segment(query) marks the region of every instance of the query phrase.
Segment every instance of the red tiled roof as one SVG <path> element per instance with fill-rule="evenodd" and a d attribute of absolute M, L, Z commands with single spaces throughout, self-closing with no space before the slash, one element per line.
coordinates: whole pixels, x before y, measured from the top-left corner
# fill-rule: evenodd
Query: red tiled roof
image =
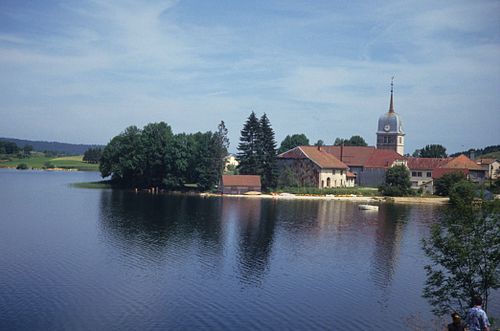
<path fill-rule="evenodd" d="M 394 151 L 390 150 L 377 149 L 372 146 L 344 146 L 343 148 L 340 146 L 322 146 L 322 150 L 332 154 L 343 162 L 349 166 L 360 166 L 370 168 L 385 168 L 389 167 L 397 160 L 405 161 L 404 157 Z"/>
<path fill-rule="evenodd" d="M 412 157 L 408 157 L 407 160 L 407 165 L 410 170 L 432 170 L 437 168 L 445 164 L 451 160 L 453 158 L 428 158 Z"/>
<path fill-rule="evenodd" d="M 277 156 L 281 158 L 303 159 L 307 158 L 309 159 L 321 168 L 336 169 L 347 169 L 347 165 L 336 158 L 335 156 L 324 151 L 322 147 L 320 149 L 316 146 L 299 146 Z"/>
<path fill-rule="evenodd" d="M 479 170 L 483 170 L 482 168 L 473 161 L 466 156 L 462 154 L 454 158 L 445 164 L 441 166 L 442 168 L 457 169 Z"/>
<path fill-rule="evenodd" d="M 352 178 L 356 177 L 356 174 L 351 172 L 347 172 L 346 176 L 348 177 L 346 178 Z"/>
<path fill-rule="evenodd" d="M 256 187 L 260 187 L 261 183 L 260 176 L 256 175 L 223 175 L 222 178 L 222 185 L 227 187 L 228 186 L 244 186 L 249 187 L 247 186 Z"/>
<path fill-rule="evenodd" d="M 349 166 L 364 166 L 369 158 L 370 158 L 376 149 L 372 146 L 368 147 L 358 146 L 344 146 L 342 152 L 342 156 L 341 155 L 341 146 L 322 146 L 321 149 L 326 152 L 332 154 L 340 160 L 342 158 L 342 162 L 343 162 Z"/>

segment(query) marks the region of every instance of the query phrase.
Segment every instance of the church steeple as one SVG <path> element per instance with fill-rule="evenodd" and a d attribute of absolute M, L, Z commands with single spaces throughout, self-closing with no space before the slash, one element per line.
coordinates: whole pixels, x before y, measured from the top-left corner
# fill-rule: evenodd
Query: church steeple
<path fill-rule="evenodd" d="M 391 81 L 391 91 L 390 102 L 389 113 L 394 113 L 395 111 L 394 112 L 393 99 L 393 86 L 394 76 L 392 76 Z"/>

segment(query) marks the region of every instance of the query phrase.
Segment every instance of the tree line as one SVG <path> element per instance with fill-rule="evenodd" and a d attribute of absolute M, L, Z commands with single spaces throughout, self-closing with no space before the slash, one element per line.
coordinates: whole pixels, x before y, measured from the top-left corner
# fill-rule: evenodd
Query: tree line
<path fill-rule="evenodd" d="M 170 189 L 184 188 L 186 184 L 196 184 L 199 189 L 206 190 L 213 189 L 218 183 L 224 168 L 224 163 L 229 143 L 224 122 L 220 123 L 216 132 L 199 132 L 192 134 L 181 133 L 174 134 L 170 126 L 164 122 L 149 124 L 140 129 L 135 126 L 131 126 L 115 137 L 107 144 L 102 152 L 99 169 L 103 177 L 111 176 L 111 180 L 115 183 L 123 186 L 140 188 L 155 187 Z"/>

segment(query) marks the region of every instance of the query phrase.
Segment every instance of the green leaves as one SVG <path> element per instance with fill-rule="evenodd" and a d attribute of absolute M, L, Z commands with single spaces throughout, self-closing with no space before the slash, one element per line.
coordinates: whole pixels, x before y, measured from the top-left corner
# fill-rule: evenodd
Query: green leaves
<path fill-rule="evenodd" d="M 181 188 L 186 184 L 196 184 L 203 189 L 211 189 L 216 185 L 220 177 L 228 145 L 227 132 L 222 122 L 217 133 L 208 132 L 204 133 L 186 134 L 182 133 L 174 135 L 169 125 L 163 122 L 148 124 L 141 130 L 134 126 L 128 128 L 123 132 L 112 139 L 104 149 L 101 159 L 100 168 L 102 177 L 112 176 L 113 180 L 125 186 L 145 187 Z"/>
<path fill-rule="evenodd" d="M 402 165 L 398 165 L 390 168 L 386 171 L 385 179 L 385 183 L 379 187 L 379 191 L 383 194 L 389 196 L 404 196 L 412 194 L 409 169 Z"/>
<path fill-rule="evenodd" d="M 469 199 L 457 200 L 445 213 L 440 223 L 436 224 L 432 227 L 429 238 L 423 241 L 423 250 L 432 262 L 425 266 L 427 277 L 426 284 L 423 291 L 423 295 L 433 306 L 433 312 L 439 316 L 455 311 L 461 312 L 463 316 L 470 305 L 470 300 L 476 295 L 481 295 L 484 300 L 486 309 L 490 290 L 499 287 L 500 275 L 499 267 L 500 257 L 500 217 L 498 201 L 491 203 L 475 204 Z"/>

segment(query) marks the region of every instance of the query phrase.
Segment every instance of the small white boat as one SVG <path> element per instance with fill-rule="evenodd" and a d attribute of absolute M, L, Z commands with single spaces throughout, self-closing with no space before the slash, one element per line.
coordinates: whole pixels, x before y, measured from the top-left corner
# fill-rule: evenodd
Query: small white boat
<path fill-rule="evenodd" d="M 359 209 L 364 210 L 378 211 L 379 207 L 375 205 L 368 205 L 362 204 L 358 206 Z"/>

